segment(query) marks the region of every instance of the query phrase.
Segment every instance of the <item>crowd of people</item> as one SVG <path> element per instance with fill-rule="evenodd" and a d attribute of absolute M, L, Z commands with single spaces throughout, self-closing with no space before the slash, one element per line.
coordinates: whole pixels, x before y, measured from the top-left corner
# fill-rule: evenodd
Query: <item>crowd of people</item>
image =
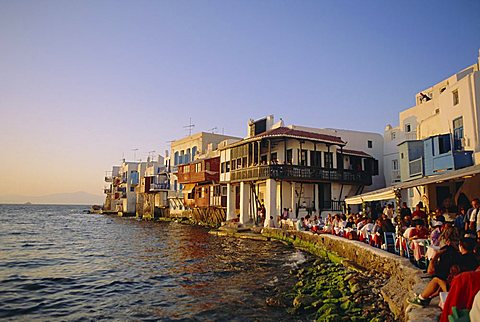
<path fill-rule="evenodd" d="M 440 302 L 443 308 L 441 322 L 449 322 L 449 317 L 460 312 L 476 318 L 471 321 L 480 321 L 480 243 L 480 203 L 479 199 L 473 199 L 470 207 L 460 207 L 453 215 L 450 208 L 436 209 L 434 213 L 428 216 L 422 203 L 417 204 L 413 213 L 404 202 L 399 211 L 395 211 L 393 204 L 386 205 L 381 213 L 374 217 L 371 213 L 365 214 L 360 213 L 347 215 L 343 214 L 328 214 L 325 219 L 318 216 L 306 215 L 295 222 L 295 229 L 302 231 L 310 231 L 317 234 L 331 234 L 365 242 L 372 246 L 385 249 L 407 257 L 416 265 L 424 269 L 432 278 L 422 293 L 408 300 L 410 304 L 421 307 L 427 307 L 433 298 L 442 294 L 448 294 L 445 300 Z M 284 216 L 285 210 L 280 219 L 283 224 L 288 217 Z M 390 241 L 388 236 L 394 237 Z"/>

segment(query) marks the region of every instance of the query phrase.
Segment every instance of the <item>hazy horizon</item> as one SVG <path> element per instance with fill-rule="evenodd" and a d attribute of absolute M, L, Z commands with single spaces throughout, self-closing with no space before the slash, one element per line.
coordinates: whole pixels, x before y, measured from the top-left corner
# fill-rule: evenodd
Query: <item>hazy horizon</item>
<path fill-rule="evenodd" d="M 287 123 L 315 127 L 354 129 L 382 133 L 386 123 L 397 124 L 399 112 L 414 105 L 414 94 L 476 62 L 480 45 L 480 2 L 462 1 L 454 3 L 431 1 L 422 2 L 334 1 L 170 1 L 45 1 L 0 1 L 0 113 L 3 121 L 0 130 L 0 195 L 43 195 L 81 191 L 96 195 L 102 195 L 104 174 L 123 158 L 132 160 L 136 149 L 136 159 L 145 160 L 150 151 L 163 155 L 169 141 L 187 136 L 188 132 L 184 127 L 191 116 L 195 132 L 217 128 L 219 133 L 244 137 L 248 119 L 273 114 Z"/>

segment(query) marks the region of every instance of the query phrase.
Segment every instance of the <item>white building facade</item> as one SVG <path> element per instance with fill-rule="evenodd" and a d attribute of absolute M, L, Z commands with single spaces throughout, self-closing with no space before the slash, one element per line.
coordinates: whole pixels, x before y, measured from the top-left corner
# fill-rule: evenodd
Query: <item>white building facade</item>
<path fill-rule="evenodd" d="M 271 216 L 275 221 L 285 208 L 290 209 L 291 218 L 299 218 L 309 214 L 324 215 L 328 212 L 344 212 L 344 197 L 361 193 L 365 187 L 372 185 L 372 177 L 378 175 L 378 161 L 373 156 L 362 150 L 347 149 L 347 143 L 335 135 L 335 130 L 315 129 L 296 126 L 284 126 L 283 121 L 274 123 L 272 115 L 263 119 L 249 122 L 248 137 L 240 141 L 221 148 L 221 170 L 220 181 L 227 184 L 227 220 L 239 218 L 240 223 L 244 224 L 250 221 L 258 221 L 257 214 L 261 205 L 265 205 L 267 225 Z M 381 151 L 383 146 L 381 135 L 369 134 L 380 148 L 378 154 L 382 155 Z M 366 139 L 362 144 L 368 144 Z"/>

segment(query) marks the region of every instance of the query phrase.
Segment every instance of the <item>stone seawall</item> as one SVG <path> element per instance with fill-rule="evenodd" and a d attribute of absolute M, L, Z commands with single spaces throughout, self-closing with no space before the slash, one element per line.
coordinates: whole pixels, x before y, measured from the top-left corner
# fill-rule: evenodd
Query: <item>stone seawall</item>
<path fill-rule="evenodd" d="M 411 264 L 408 259 L 387 252 L 358 241 L 350 240 L 340 237 L 326 234 L 318 235 L 309 232 L 305 232 L 268 228 L 264 228 L 261 233 L 268 237 L 291 242 L 294 244 L 302 246 L 317 255 L 324 253 L 326 251 L 335 253 L 339 257 L 328 255 L 334 260 L 339 260 L 344 259 L 362 267 L 371 274 L 378 272 L 389 275 L 389 280 L 386 285 L 382 288 L 381 293 L 388 304 L 391 310 L 399 320 L 404 321 L 418 322 L 437 321 L 442 311 L 438 308 L 438 299 L 433 301 L 428 308 L 417 308 L 410 305 L 405 301 L 415 293 L 419 294 L 424 288 L 429 280 L 422 271 Z"/>

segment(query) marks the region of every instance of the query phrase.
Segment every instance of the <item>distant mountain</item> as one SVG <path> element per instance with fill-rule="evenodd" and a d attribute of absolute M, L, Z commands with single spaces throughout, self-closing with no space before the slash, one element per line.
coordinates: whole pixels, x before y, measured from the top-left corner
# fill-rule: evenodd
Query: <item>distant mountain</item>
<path fill-rule="evenodd" d="M 13 195 L 0 195 L 0 203 L 16 203 L 21 204 L 29 202 L 33 204 L 71 204 L 84 205 L 103 204 L 104 197 L 100 195 L 96 195 L 81 191 L 80 192 L 51 194 L 39 196 Z"/>

